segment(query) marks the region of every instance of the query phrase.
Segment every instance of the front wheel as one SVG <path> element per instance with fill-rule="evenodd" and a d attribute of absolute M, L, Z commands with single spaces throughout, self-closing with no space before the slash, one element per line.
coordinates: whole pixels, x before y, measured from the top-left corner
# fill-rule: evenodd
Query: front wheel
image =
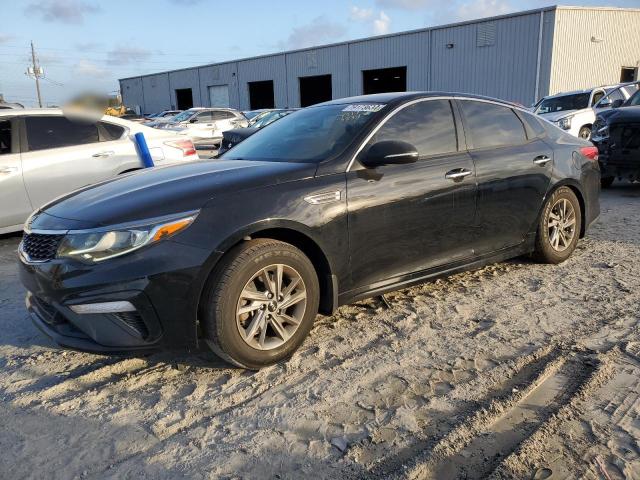
<path fill-rule="evenodd" d="M 587 126 L 583 126 L 579 131 L 579 132 L 578 136 L 583 139 L 588 140 L 591 138 L 591 134 L 592 132 L 591 127 Z"/>
<path fill-rule="evenodd" d="M 311 328 L 318 311 L 319 299 L 319 282 L 313 265 L 302 252 L 290 244 L 270 239 L 257 239 L 241 243 L 227 254 L 206 285 L 201 307 L 203 328 L 209 347 L 222 358 L 244 368 L 255 369 L 270 365 L 289 357 L 301 345 Z"/>
<path fill-rule="evenodd" d="M 581 231 L 581 211 L 580 204 L 574 192 L 569 187 L 560 187 L 549 197 L 545 204 L 539 220 L 535 245 L 535 249 L 533 255 L 535 259 L 543 263 L 557 264 L 566 260 L 575 250 Z"/>

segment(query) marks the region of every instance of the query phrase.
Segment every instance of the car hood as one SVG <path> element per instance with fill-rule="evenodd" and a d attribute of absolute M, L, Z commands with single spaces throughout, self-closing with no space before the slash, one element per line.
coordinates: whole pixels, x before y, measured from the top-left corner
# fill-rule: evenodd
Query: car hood
<path fill-rule="evenodd" d="M 631 106 L 629 107 L 623 107 L 606 112 L 610 114 L 607 116 L 601 115 L 608 123 L 610 125 L 625 123 L 640 123 L 640 106 Z"/>
<path fill-rule="evenodd" d="M 31 225 L 32 229 L 56 230 L 92 228 L 136 221 L 199 209 L 216 195 L 283 183 L 313 177 L 317 165 L 306 163 L 245 161 L 239 160 L 212 160 L 155 168 L 136 172 L 81 189 L 59 198 L 41 208 Z"/>
<path fill-rule="evenodd" d="M 590 109 L 582 109 L 578 110 L 567 110 L 556 112 L 552 112 L 544 114 L 537 114 L 541 117 L 551 122 L 555 122 L 562 118 L 578 114 L 579 113 L 586 112 Z"/>
<path fill-rule="evenodd" d="M 247 138 L 255 133 L 260 129 L 252 127 L 247 127 L 245 128 L 238 128 L 227 130 L 223 132 L 223 137 L 228 140 L 236 142 Z"/>

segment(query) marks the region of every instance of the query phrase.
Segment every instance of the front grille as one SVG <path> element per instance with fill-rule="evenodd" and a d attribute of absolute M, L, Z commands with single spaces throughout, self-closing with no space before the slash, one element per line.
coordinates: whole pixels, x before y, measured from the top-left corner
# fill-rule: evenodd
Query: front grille
<path fill-rule="evenodd" d="M 64 235 L 48 234 L 41 234 L 33 233 L 29 234 L 25 233 L 22 242 L 22 251 L 27 255 L 29 260 L 36 261 L 44 261 L 54 259 L 59 245 Z"/>
<path fill-rule="evenodd" d="M 141 316 L 138 312 L 120 312 L 113 314 L 116 317 L 121 321 L 137 332 L 140 336 L 143 339 L 147 338 L 149 334 L 148 329 Z"/>

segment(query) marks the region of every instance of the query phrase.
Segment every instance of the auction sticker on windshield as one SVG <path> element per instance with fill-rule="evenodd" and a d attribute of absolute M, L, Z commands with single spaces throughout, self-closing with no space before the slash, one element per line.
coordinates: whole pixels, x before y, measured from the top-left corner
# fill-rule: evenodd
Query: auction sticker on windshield
<path fill-rule="evenodd" d="M 385 104 L 350 104 L 341 111 L 348 112 L 377 112 L 384 108 Z"/>

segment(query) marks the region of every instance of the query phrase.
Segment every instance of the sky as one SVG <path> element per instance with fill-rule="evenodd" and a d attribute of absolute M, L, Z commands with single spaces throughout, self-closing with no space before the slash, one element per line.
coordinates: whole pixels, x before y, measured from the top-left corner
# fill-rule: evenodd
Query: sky
<path fill-rule="evenodd" d="M 30 63 L 30 41 L 34 43 L 37 57 L 45 75 L 41 82 L 44 105 L 58 105 L 78 93 L 89 91 L 112 94 L 118 91 L 120 78 L 312 46 L 542 7 L 559 2 L 532 0 L 326 0 L 319 1 L 273 0 L 103 0 L 0 0 L 0 92 L 7 101 L 16 101 L 28 106 L 37 106 L 35 84 L 25 73 Z M 563 4 L 593 6 L 640 7 L 640 0 L 576 0 Z"/>

